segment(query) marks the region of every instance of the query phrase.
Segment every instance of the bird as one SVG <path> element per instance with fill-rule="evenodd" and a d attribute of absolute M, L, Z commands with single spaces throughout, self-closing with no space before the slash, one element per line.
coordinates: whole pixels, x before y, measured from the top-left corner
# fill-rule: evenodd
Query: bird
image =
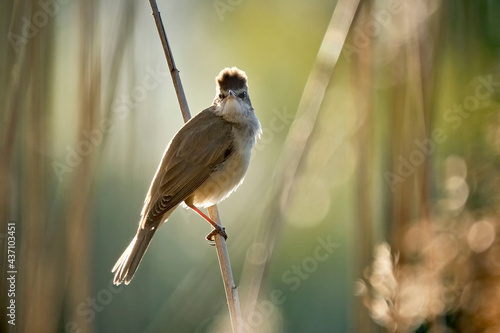
<path fill-rule="evenodd" d="M 228 239 L 225 229 L 213 221 L 200 210 L 218 203 L 225 199 L 242 183 L 248 168 L 252 149 L 263 130 L 252 106 L 248 92 L 248 79 L 246 73 L 236 67 L 225 67 L 216 77 L 216 94 L 212 104 L 185 123 L 168 144 L 148 191 L 140 217 L 139 226 L 135 236 L 112 269 L 114 275 L 113 284 L 118 285 L 124 282 L 127 286 L 133 277 L 158 228 L 165 223 L 173 211 L 180 205 L 193 210 L 212 225 L 212 230 L 205 238 L 212 242 L 217 233 Z"/>

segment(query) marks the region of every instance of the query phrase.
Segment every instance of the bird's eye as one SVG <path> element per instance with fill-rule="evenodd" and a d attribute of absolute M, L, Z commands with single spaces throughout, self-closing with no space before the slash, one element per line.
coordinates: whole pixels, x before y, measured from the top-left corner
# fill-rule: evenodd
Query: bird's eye
<path fill-rule="evenodd" d="M 248 94 L 244 91 L 242 92 L 238 95 L 239 98 L 244 99 L 246 96 Z"/>
<path fill-rule="evenodd" d="M 224 99 L 224 94 L 222 93 L 220 93 L 219 96 L 220 99 Z"/>

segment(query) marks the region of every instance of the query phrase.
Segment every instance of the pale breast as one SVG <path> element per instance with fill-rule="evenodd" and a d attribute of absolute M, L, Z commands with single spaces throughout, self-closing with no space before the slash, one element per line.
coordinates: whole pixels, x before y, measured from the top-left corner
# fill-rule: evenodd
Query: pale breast
<path fill-rule="evenodd" d="M 240 154 L 235 152 L 215 171 L 211 175 L 193 194 L 193 202 L 195 206 L 207 207 L 217 203 L 223 200 L 233 192 L 242 182 L 248 168 L 250 157 L 249 153 Z"/>
<path fill-rule="evenodd" d="M 222 109 L 215 109 L 215 113 L 219 112 L 227 121 L 233 124 L 232 129 L 232 150 L 229 156 L 211 175 L 192 195 L 194 205 L 203 207 L 207 207 L 217 203 L 225 199 L 242 183 L 250 162 L 251 150 L 255 144 L 256 138 L 260 131 L 260 124 L 253 111 L 254 110 L 243 110 L 239 104 L 232 100 Z"/>

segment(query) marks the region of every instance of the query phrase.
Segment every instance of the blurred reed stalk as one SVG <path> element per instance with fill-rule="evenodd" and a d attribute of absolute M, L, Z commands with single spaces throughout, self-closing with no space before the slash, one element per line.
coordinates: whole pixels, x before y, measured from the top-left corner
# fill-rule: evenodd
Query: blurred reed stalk
<path fill-rule="evenodd" d="M 381 53 L 393 52 L 395 65 L 376 68 L 370 60 L 372 53 L 368 50 L 376 41 L 372 39 L 359 58 L 360 72 L 369 75 L 375 70 L 379 70 L 381 76 L 389 78 L 389 87 L 387 91 L 387 115 L 389 132 L 386 138 L 389 149 L 389 169 L 396 173 L 401 163 L 401 157 L 408 158 L 415 149 L 415 141 L 423 142 L 430 139 L 433 86 L 436 54 L 434 52 L 437 39 L 426 40 L 424 36 L 438 36 L 439 33 L 428 17 L 415 19 L 415 10 L 411 10 L 411 4 L 403 6 L 399 14 L 390 16 L 391 26 L 386 26 L 377 37 L 391 47 Z M 430 166 L 428 154 L 423 154 L 423 161 L 415 167 L 414 172 L 391 189 L 387 185 L 382 190 L 387 193 L 383 197 L 388 198 L 390 210 L 383 220 L 390 221 L 382 237 L 390 239 L 393 246 L 397 250 L 404 248 L 405 234 L 411 225 L 431 219 L 430 204 Z M 360 268 L 368 266 L 369 252 L 368 245 L 373 246 L 374 242 L 365 238 L 358 243 L 363 249 L 363 254 L 359 259 Z M 367 217 L 361 212 L 360 231 L 371 230 L 370 224 L 374 222 L 375 215 L 371 212 Z M 373 139 L 363 140 L 369 129 L 362 132 L 360 140 L 365 142 L 360 151 L 365 160 L 370 158 L 371 147 L 365 143 L 374 141 Z M 359 207 L 373 207 L 374 202 L 364 194 L 362 189 L 358 187 L 359 199 Z M 370 96 L 376 93 L 371 90 L 378 84 L 368 76 L 367 80 L 370 87 L 364 90 L 363 96 Z M 365 167 L 358 176 L 359 181 L 366 180 L 372 173 L 374 169 Z M 407 259 L 403 251 L 399 262 L 404 263 Z M 362 87 L 364 83 L 359 80 L 358 87 Z M 368 117 L 375 119 L 370 111 Z M 400 41 L 400 35 L 406 37 Z M 398 29 L 399 33 L 391 29 Z"/>
<path fill-rule="evenodd" d="M 494 202 L 498 196 L 498 188 L 492 192 L 476 178 L 487 178 L 488 183 L 497 181 L 497 177 L 485 171 L 491 166 L 494 155 L 489 155 L 485 122 L 499 126 L 489 112 L 498 113 L 498 103 L 490 96 L 482 103 L 478 102 L 474 115 L 466 115 L 462 125 L 452 128 L 444 115 L 467 100 L 478 98 L 478 76 L 493 72 L 487 56 L 480 54 L 485 45 L 477 45 L 481 40 L 475 30 L 480 30 L 480 11 L 486 8 L 466 3 L 425 1 L 418 3 L 406 3 L 398 14 L 391 17 L 392 23 L 376 37 L 380 47 L 379 58 L 391 58 L 390 62 L 379 64 L 374 68 L 381 79 L 372 86 L 384 86 L 385 115 L 372 115 L 377 119 L 387 119 L 388 134 L 381 136 L 389 147 L 386 162 L 382 167 L 398 174 L 403 159 L 410 160 L 411 172 L 393 186 L 382 186 L 382 197 L 387 199 L 387 209 L 383 218 L 387 227 L 383 238 L 390 239 L 391 246 L 386 244 L 376 247 L 374 264 L 366 270 L 364 275 L 373 291 L 371 302 L 365 299 L 374 320 L 391 332 L 433 332 L 498 330 L 498 306 L 492 304 L 492 296 L 498 288 L 498 271 L 493 262 L 499 262 L 497 232 L 490 233 L 498 227 L 498 209 L 489 210 L 488 200 L 482 200 L 475 208 L 473 196 L 486 190 Z M 441 129 L 447 133 L 446 142 L 435 143 L 432 150 L 419 152 L 420 160 L 411 160 L 418 148 L 415 142 L 431 142 L 434 129 Z M 453 36 L 453 32 L 459 36 L 450 49 L 443 47 L 444 40 Z M 442 64 L 443 59 L 452 59 L 462 66 L 459 70 Z M 449 203 L 458 194 L 462 194 L 464 200 L 453 209 Z M 449 190 L 449 180 L 463 181 L 462 188 Z M 440 109 L 442 100 L 446 100 L 450 109 Z M 455 25 L 460 26 L 459 32 L 454 31 Z M 363 172 L 371 173 L 369 168 Z"/>
<path fill-rule="evenodd" d="M 10 71 L 0 79 L 8 89 L 1 94 L 4 105 L 0 167 L 0 211 L 2 231 L 7 222 L 16 222 L 17 261 L 18 273 L 16 298 L 17 310 L 17 331 L 22 332 L 55 332 L 70 323 L 81 332 L 92 332 L 93 323 L 85 322 L 85 317 L 77 314 L 77 309 L 92 293 L 90 281 L 91 242 L 89 232 L 90 197 L 95 164 L 103 145 L 96 145 L 92 153 L 82 158 L 81 163 L 59 183 L 51 165 L 54 146 L 62 145 L 53 141 L 52 123 L 53 119 L 51 98 L 55 83 L 53 77 L 54 50 L 56 41 L 54 23 L 58 16 L 48 18 L 46 24 L 33 29 L 33 35 L 23 37 L 25 22 L 34 22 L 35 13 L 40 18 L 42 14 L 39 1 L 26 1 L 2 2 L 2 27 L 10 23 L 8 32 L 21 36 L 20 43 L 8 45 L 1 52 L 3 69 Z M 74 39 L 80 43 L 79 72 L 78 77 L 65 77 L 66 82 L 79 81 L 79 99 L 75 106 L 69 105 L 70 111 L 78 107 L 78 121 L 75 140 L 79 143 L 88 139 L 82 133 L 95 129 L 100 120 L 101 84 L 100 34 L 98 14 L 99 2 L 95 0 L 80 3 L 80 36 Z M 119 76 L 118 71 L 126 41 L 130 39 L 130 30 L 123 29 L 116 40 L 112 55 L 112 67 L 106 98 L 106 109 L 110 111 Z M 121 16 L 121 27 L 133 26 L 133 12 L 126 10 L 127 15 Z M 7 331 L 5 317 L 1 317 L 1 331 Z M 2 302 L 7 297 L 2 293 Z"/>
<path fill-rule="evenodd" d="M 375 139 L 374 134 L 375 122 L 373 99 L 373 75 L 374 65 L 372 61 L 373 53 L 373 43 L 368 43 L 360 53 L 353 53 L 351 65 L 352 74 L 352 89 L 358 97 L 354 99 L 357 113 L 356 119 L 359 123 L 359 128 L 355 137 L 356 142 L 357 160 L 362 162 L 357 165 L 355 176 L 356 188 L 355 206 L 357 215 L 354 219 L 356 223 L 356 228 L 354 244 L 354 276 L 362 276 L 365 269 L 369 264 L 374 243 L 375 191 L 373 172 L 375 168 L 375 156 L 374 151 Z M 356 297 L 353 324 L 355 332 L 374 332 L 378 330 L 369 316 L 369 312 L 360 299 Z M 364 2 L 360 7 L 353 26 L 364 27 L 371 18 L 370 13 L 373 7 L 371 2 Z M 352 33 L 348 38 L 352 42 Z"/>
<path fill-rule="evenodd" d="M 215 234 L 215 242 L 219 263 L 228 305 L 231 322 L 232 332 L 242 332 L 243 325 L 237 288 L 234 282 L 230 261 L 225 239 L 219 234 Z M 178 69 L 176 67 L 157 5 L 155 0 L 150 0 L 153 14 L 157 27 L 170 71 L 184 121 L 187 122 L 191 117 L 189 109 L 180 78 Z M 222 225 L 216 204 L 208 208 L 209 215 L 212 220 L 222 226 Z"/>
<path fill-rule="evenodd" d="M 277 164 L 274 180 L 271 186 L 269 198 L 254 243 L 263 245 L 267 253 L 265 260 L 255 263 L 246 259 L 242 279 L 242 289 L 247 290 L 244 296 L 245 303 L 244 318 L 253 318 L 268 264 L 273 254 L 276 242 L 283 224 L 285 213 L 289 210 L 294 193 L 293 188 L 302 165 L 307 156 L 324 96 L 358 7 L 359 0 L 340 0 L 337 4 L 319 50 L 314 64 L 303 91 L 299 104 L 296 118 L 291 125 L 280 157 Z"/>
<path fill-rule="evenodd" d="M 90 222 L 89 218 L 91 202 L 92 178 L 95 164 L 96 154 L 91 154 L 84 158 L 73 174 L 66 213 L 67 233 L 66 237 L 67 247 L 66 265 L 70 273 L 67 282 L 67 302 L 69 309 L 77 309 L 81 302 L 91 295 L 92 289 L 90 282 L 91 253 Z M 99 6 L 99 0 L 92 0 L 80 3 L 80 33 L 79 40 L 80 44 L 79 75 L 79 98 L 77 132 L 77 143 L 84 142 L 87 138 L 83 135 L 98 127 L 100 121 L 101 79 L 102 64 L 100 55 L 101 51 L 98 10 Z M 91 324 L 82 316 L 72 311 L 69 319 L 83 332 L 92 332 Z"/>
<path fill-rule="evenodd" d="M 423 68 L 432 64 L 422 64 L 423 57 L 427 58 L 431 49 L 423 42 L 421 32 L 417 31 L 418 25 L 410 11 L 406 9 L 403 13 L 405 20 L 401 21 L 400 29 L 408 36 L 400 46 L 399 60 L 402 65 L 403 78 L 399 84 L 395 84 L 389 92 L 392 102 L 389 109 L 390 115 L 390 139 L 392 158 L 392 164 L 391 168 L 396 173 L 401 162 L 400 157 L 408 158 L 415 149 L 414 141 L 421 142 L 430 138 L 429 125 L 430 108 L 425 103 L 429 98 L 424 89 L 432 79 L 432 73 Z M 398 249 L 402 247 L 401 243 L 404 239 L 403 234 L 410 224 L 421 219 L 430 217 L 429 206 L 429 180 L 428 176 L 429 162 L 429 154 L 424 154 L 424 161 L 419 165 L 415 167 L 415 172 L 402 182 L 395 186 L 392 193 L 392 208 L 391 243 Z M 390 72 L 395 68 L 386 68 Z"/>
<path fill-rule="evenodd" d="M 8 219 L 16 223 L 17 270 L 16 303 L 16 328 L 21 332 L 37 331 L 42 332 L 53 332 L 57 330 L 58 320 L 52 316 L 52 311 L 58 312 L 62 306 L 59 292 L 56 287 L 61 276 L 56 277 L 58 257 L 52 258 L 45 236 L 50 225 L 49 201 L 46 194 L 51 187 L 48 179 L 51 169 L 45 156 L 49 153 L 49 116 L 52 75 L 52 57 L 54 33 L 53 26 L 49 23 L 44 29 L 39 31 L 35 36 L 16 45 L 12 44 L 4 46 L 7 52 L 15 52 L 11 75 L 10 89 L 7 97 L 8 103 L 7 112 L 9 119 L 5 133 L 6 139 L 4 149 L 1 177 L 7 177 L 9 185 L 2 182 L 2 218 L 8 210 Z M 12 8 L 10 32 L 19 34 L 21 18 L 32 21 L 37 1 L 15 1 Z M 19 148 L 13 153 L 15 145 Z M 41 269 L 46 269 L 42 274 Z"/>

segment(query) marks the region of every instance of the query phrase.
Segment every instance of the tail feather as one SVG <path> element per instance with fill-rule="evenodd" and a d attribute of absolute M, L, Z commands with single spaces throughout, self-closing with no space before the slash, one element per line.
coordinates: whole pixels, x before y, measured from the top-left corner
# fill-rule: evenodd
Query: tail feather
<path fill-rule="evenodd" d="M 120 257 L 111 271 L 115 274 L 113 282 L 116 286 L 124 282 L 128 285 L 135 273 L 149 245 L 156 230 L 156 228 L 152 228 L 144 229 L 140 228 L 136 235 L 127 248 Z"/>

